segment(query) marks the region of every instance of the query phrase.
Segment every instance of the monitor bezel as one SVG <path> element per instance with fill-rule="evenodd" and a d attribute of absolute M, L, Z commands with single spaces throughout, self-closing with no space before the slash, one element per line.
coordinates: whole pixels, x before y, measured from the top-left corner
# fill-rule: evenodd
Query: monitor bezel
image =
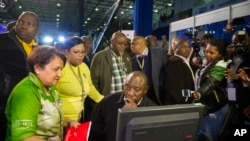
<path fill-rule="evenodd" d="M 193 103 L 191 104 L 180 104 L 172 105 L 152 106 L 147 107 L 127 108 L 122 108 L 118 109 L 117 122 L 116 137 L 116 141 L 125 141 L 126 132 L 126 128 L 129 122 L 134 118 L 142 117 L 142 118 L 150 116 L 154 116 L 167 115 L 176 114 L 180 113 L 181 114 L 198 112 L 199 116 L 198 124 L 200 125 L 201 120 L 202 120 L 204 108 L 204 105 L 200 103 Z M 199 127 L 197 125 L 197 132 L 198 134 L 198 129 Z"/>

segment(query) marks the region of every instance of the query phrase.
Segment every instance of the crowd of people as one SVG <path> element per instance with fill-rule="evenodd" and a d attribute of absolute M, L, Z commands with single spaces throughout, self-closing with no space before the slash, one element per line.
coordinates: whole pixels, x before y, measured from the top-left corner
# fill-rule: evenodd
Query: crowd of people
<path fill-rule="evenodd" d="M 199 44 L 198 48 L 185 39 L 174 36 L 169 44 L 168 52 L 164 49 L 167 43 L 166 37 L 162 38 L 160 47 L 155 35 L 141 36 L 136 36 L 129 41 L 125 34 L 119 31 L 113 33 L 110 39 L 110 44 L 103 50 L 93 54 L 92 50 L 93 46 L 91 36 L 75 36 L 67 38 L 64 43 L 58 43 L 53 46 L 38 45 L 37 38 L 40 28 L 39 16 L 30 11 L 25 11 L 19 16 L 18 20 L 10 24 L 7 32 L 0 34 L 0 119 L 1 131 L 0 140 L 12 141 L 25 140 L 47 140 L 60 141 L 64 139 L 66 128 L 71 127 L 77 128 L 83 122 L 88 121 L 92 122 L 89 139 L 91 141 L 115 141 L 116 133 L 117 109 L 122 108 L 133 108 L 145 106 L 151 106 L 196 103 L 201 103 L 205 105 L 203 115 L 199 129 L 210 141 L 220 141 L 228 139 L 230 135 L 229 126 L 234 125 L 250 126 L 250 70 L 250 45 L 247 32 L 237 30 L 232 37 L 232 43 L 228 45 L 223 39 L 217 39 L 206 33 L 201 39 L 202 44 Z"/>

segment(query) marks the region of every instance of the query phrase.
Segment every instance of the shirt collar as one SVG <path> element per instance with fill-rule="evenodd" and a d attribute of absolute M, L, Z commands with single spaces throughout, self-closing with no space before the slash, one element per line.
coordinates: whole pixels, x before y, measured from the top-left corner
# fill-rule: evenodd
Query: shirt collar
<path fill-rule="evenodd" d="M 139 54 L 135 56 L 137 57 L 144 56 L 147 56 L 149 51 L 148 48 L 145 48 L 143 52 L 141 53 L 143 54 Z"/>
<path fill-rule="evenodd" d="M 189 63 L 189 58 L 186 58 L 182 56 L 175 53 L 174 55 L 180 58 L 184 61 L 188 63 Z"/>
<path fill-rule="evenodd" d="M 34 39 L 29 43 L 26 42 L 21 39 L 17 36 L 16 36 L 19 42 L 32 46 L 37 46 L 37 44 L 35 40 Z"/>

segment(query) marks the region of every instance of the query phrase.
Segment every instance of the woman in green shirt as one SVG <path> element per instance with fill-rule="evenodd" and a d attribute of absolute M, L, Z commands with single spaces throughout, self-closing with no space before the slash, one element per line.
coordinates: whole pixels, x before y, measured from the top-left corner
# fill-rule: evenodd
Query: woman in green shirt
<path fill-rule="evenodd" d="M 6 141 L 18 141 L 22 140 L 29 141 L 29 140 L 36 141 L 49 140 L 58 141 L 62 141 L 63 121 L 61 109 L 61 102 L 58 93 L 54 87 L 58 82 L 61 75 L 61 71 L 65 64 L 66 60 L 65 56 L 56 48 L 52 47 L 43 46 L 34 48 L 27 61 L 27 67 L 29 70 L 29 75 L 17 84 L 12 91 L 8 101 L 5 113 L 8 121 L 8 124 Z"/>

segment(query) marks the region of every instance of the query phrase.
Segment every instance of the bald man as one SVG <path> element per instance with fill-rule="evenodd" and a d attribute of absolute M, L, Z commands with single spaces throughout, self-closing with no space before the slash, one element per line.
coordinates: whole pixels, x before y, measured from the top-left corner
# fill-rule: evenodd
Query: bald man
<path fill-rule="evenodd" d="M 147 75 L 148 81 L 149 89 L 146 95 L 156 103 L 160 105 L 162 105 L 161 96 L 164 92 L 164 85 L 166 70 L 167 56 L 164 49 L 160 48 L 148 48 L 147 43 L 144 37 L 140 36 L 135 36 L 131 41 L 131 52 L 135 54 L 132 58 L 132 61 L 133 71 L 141 71 Z"/>
<path fill-rule="evenodd" d="M 106 95 L 113 94 L 118 92 L 122 92 L 123 88 L 124 81 L 128 73 L 132 72 L 132 64 L 130 55 L 125 51 L 128 42 L 127 39 L 126 35 L 120 32 L 114 32 L 112 36 L 110 42 L 110 46 L 107 47 L 103 50 L 95 54 L 92 60 L 91 66 L 90 68 L 91 72 L 91 76 L 93 83 L 97 89 L 100 93 L 106 96 Z"/>
<path fill-rule="evenodd" d="M 89 141 L 115 141 L 116 137 L 116 126 L 118 109 L 121 108 L 132 108 L 150 106 L 156 106 L 156 104 L 146 96 L 147 91 L 148 89 L 148 85 L 147 76 L 143 73 L 139 71 L 135 71 L 133 72 L 132 72 L 126 77 L 123 92 L 118 93 L 110 95 L 106 97 L 99 103 L 97 105 L 93 112 L 91 119 L 92 123 Z"/>
<path fill-rule="evenodd" d="M 187 97 L 183 96 L 182 92 L 185 92 L 181 90 L 188 90 L 193 91 L 195 90 L 194 81 L 194 73 L 190 65 L 189 60 L 191 49 L 190 45 L 188 41 L 183 39 L 180 39 L 176 45 L 176 50 L 174 55 L 169 59 L 167 64 L 166 81 L 165 80 L 166 88 L 165 95 L 162 95 L 162 99 L 163 103 L 167 105 L 172 104 L 181 104 L 192 103 L 193 99 L 191 97 Z M 179 74 L 177 75 L 173 75 L 177 73 Z"/>

